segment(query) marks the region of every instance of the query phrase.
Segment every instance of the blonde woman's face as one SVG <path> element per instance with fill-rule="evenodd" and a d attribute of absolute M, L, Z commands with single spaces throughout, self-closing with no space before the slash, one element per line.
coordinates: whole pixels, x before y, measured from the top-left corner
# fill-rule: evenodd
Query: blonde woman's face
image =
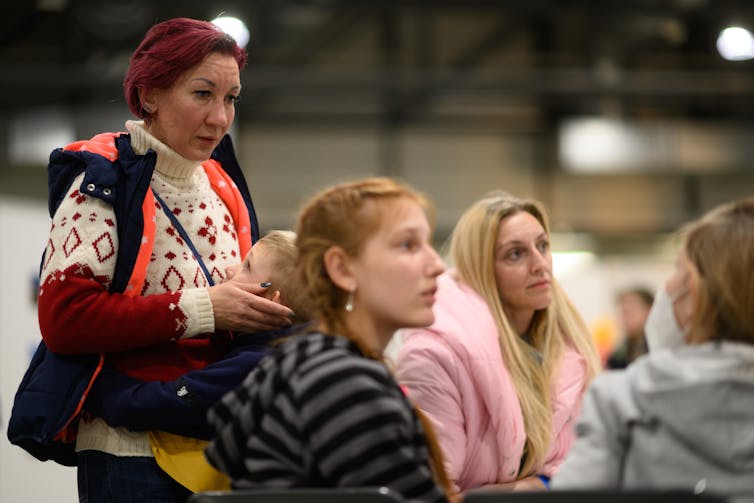
<path fill-rule="evenodd" d="M 351 261 L 356 287 L 354 294 L 354 309 L 362 319 L 368 320 L 378 334 L 390 334 L 401 327 L 421 327 L 431 325 L 434 320 L 433 307 L 437 286 L 436 277 L 444 271 L 443 262 L 431 245 L 431 230 L 424 211 L 417 203 L 407 199 L 386 204 L 394 205 L 386 213 L 385 221 L 374 235 L 368 239 L 359 257 Z"/>
<path fill-rule="evenodd" d="M 552 301 L 552 258 L 548 236 L 540 222 L 530 213 L 522 211 L 503 219 L 498 228 L 494 254 L 495 272 L 497 288 L 505 311 L 517 332 L 522 333 L 527 329 L 535 311 L 548 307 Z"/>

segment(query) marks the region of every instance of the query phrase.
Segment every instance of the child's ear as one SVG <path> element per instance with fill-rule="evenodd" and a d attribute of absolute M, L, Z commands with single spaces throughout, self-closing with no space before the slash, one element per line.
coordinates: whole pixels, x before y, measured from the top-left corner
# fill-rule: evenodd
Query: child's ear
<path fill-rule="evenodd" d="M 356 280 L 351 269 L 351 259 L 341 247 L 337 246 L 331 246 L 324 254 L 323 258 L 325 269 L 332 282 L 341 289 L 349 292 L 355 290 L 356 286 Z"/>

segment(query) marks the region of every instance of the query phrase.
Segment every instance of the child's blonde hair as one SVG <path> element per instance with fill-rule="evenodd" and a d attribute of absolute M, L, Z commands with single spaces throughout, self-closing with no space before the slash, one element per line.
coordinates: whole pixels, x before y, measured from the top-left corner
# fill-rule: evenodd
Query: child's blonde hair
<path fill-rule="evenodd" d="M 295 323 L 308 321 L 313 317 L 309 299 L 306 290 L 306 285 L 302 283 L 296 271 L 297 258 L 296 237 L 295 232 L 284 230 L 272 230 L 265 234 L 256 244 L 263 245 L 268 252 L 267 256 L 271 261 L 271 273 L 268 279 L 272 284 L 271 289 L 280 291 L 280 302 L 291 309 L 296 314 Z"/>

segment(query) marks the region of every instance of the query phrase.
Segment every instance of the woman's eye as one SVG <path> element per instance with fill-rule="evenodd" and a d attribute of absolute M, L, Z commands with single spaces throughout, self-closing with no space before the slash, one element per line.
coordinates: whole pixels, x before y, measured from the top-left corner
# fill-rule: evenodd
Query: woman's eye
<path fill-rule="evenodd" d="M 196 90 L 198 91 L 194 91 L 195 95 L 201 98 L 207 98 L 211 96 L 211 91 L 203 90 Z"/>
<path fill-rule="evenodd" d="M 227 99 L 228 99 L 228 101 L 235 105 L 236 104 L 241 100 L 241 96 L 239 95 L 229 95 Z"/>
<path fill-rule="evenodd" d="M 506 254 L 506 258 L 510 260 L 516 260 L 520 258 L 522 254 L 521 250 L 519 249 L 512 249 Z"/>
<path fill-rule="evenodd" d="M 549 247 L 549 242 L 545 241 L 541 241 L 537 246 L 537 247 L 540 252 L 540 253 L 544 253 L 548 251 Z"/>

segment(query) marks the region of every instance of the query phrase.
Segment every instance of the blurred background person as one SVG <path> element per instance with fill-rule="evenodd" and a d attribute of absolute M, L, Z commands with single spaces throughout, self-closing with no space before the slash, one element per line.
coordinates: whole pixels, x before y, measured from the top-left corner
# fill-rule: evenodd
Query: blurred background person
<path fill-rule="evenodd" d="M 656 296 L 646 327 L 650 352 L 624 370 L 606 372 L 594 381 L 586 395 L 583 414 L 578 426 L 578 439 L 553 482 L 553 488 L 678 489 L 697 492 L 708 491 L 754 502 L 754 327 L 754 197 L 721 205 L 684 227 L 675 269 Z"/>
<path fill-rule="evenodd" d="M 620 327 L 622 332 L 622 338 L 619 342 L 606 361 L 606 367 L 611 369 L 624 368 L 639 356 L 647 352 L 647 347 L 644 330 L 645 323 L 654 299 L 654 294 L 647 288 L 638 286 L 621 290 L 617 296 L 617 301 Z"/>
<path fill-rule="evenodd" d="M 449 256 L 454 267 L 439 278 L 434 324 L 427 328 L 403 331 L 404 342 L 398 353 L 396 375 L 413 400 L 432 421 L 444 453 L 446 469 L 456 491 L 484 487 L 515 489 L 543 489 L 560 465 L 574 438 L 572 426 L 579 414 L 582 392 L 601 366 L 590 334 L 583 320 L 553 276 L 548 222 L 544 208 L 537 202 L 497 190 L 478 201 L 464 212 L 452 233 Z"/>

